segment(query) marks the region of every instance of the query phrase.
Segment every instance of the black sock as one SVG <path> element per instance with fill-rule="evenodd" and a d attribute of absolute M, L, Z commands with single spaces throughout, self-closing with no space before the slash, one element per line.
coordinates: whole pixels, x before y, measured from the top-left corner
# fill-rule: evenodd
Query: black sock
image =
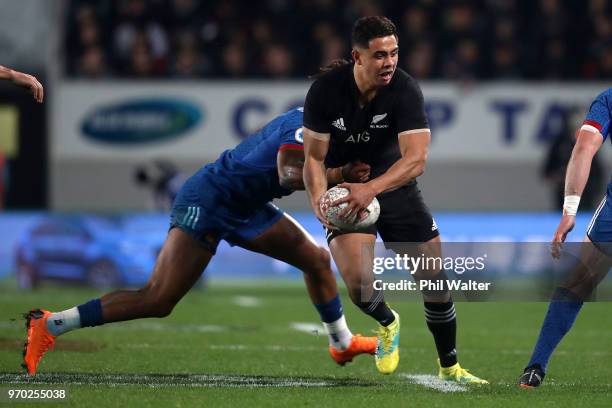
<path fill-rule="evenodd" d="M 456 316 L 454 304 L 452 300 L 446 303 L 424 302 L 425 310 L 425 316 L 428 327 L 433 336 L 440 361 L 441 367 L 450 367 L 457 363 L 456 342 Z"/>
<path fill-rule="evenodd" d="M 391 324 L 395 319 L 395 317 L 390 309 L 384 300 L 383 291 L 374 291 L 371 300 L 367 302 L 360 302 L 357 306 L 366 314 L 372 317 L 376 320 L 383 326 L 387 326 Z"/>

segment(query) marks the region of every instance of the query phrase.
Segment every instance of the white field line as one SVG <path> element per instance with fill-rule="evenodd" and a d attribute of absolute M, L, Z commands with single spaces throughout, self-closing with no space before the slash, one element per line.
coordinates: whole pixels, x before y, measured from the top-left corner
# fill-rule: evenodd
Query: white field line
<path fill-rule="evenodd" d="M 298 331 L 303 332 L 313 335 L 327 336 L 324 327 L 319 323 L 292 322 L 290 325 L 291 328 Z"/>
<path fill-rule="evenodd" d="M 111 324 L 105 327 L 104 329 L 123 331 L 148 331 L 171 332 L 180 332 L 203 333 L 223 332 L 228 330 L 228 328 L 224 326 L 218 325 L 194 324 L 178 324 L 142 321 L 137 323 Z"/>
<path fill-rule="evenodd" d="M 238 306 L 250 308 L 257 307 L 261 306 L 262 302 L 259 298 L 251 296 L 244 296 L 240 295 L 242 296 L 236 296 L 232 298 L 232 303 L 233 303 Z"/>
<path fill-rule="evenodd" d="M 204 333 L 224 332 L 229 330 L 229 327 L 218 325 L 194 324 L 178 324 L 148 321 L 133 321 L 129 322 L 115 323 L 104 325 L 102 330 L 125 331 L 147 331 L 170 332 L 181 332 Z M 18 322 L 0 322 L 0 329 L 16 328 L 23 329 L 24 325 L 23 321 Z"/>
<path fill-rule="evenodd" d="M 278 352 L 309 352 L 313 351 L 327 353 L 328 345 L 326 341 L 319 346 L 302 346 L 280 345 L 274 345 L 270 344 L 266 345 L 244 344 L 205 344 L 201 347 L 212 350 L 245 351 L 251 352 L 255 351 Z M 119 347 L 127 349 L 192 349 L 193 345 L 181 344 L 161 344 L 139 343 L 122 343 Z M 416 348 L 400 347 L 400 351 L 414 355 L 419 354 L 423 354 L 431 350 L 427 348 Z"/>
<path fill-rule="evenodd" d="M 458 384 L 452 382 L 444 381 L 433 375 L 419 374 L 409 374 L 403 373 L 399 376 L 406 378 L 411 382 L 419 385 L 445 393 L 454 392 L 465 392 L 469 390 L 466 386 Z"/>
<path fill-rule="evenodd" d="M 254 345 L 234 344 L 229 344 L 225 345 L 208 345 L 208 348 L 212 350 L 219 350 L 242 351 L 242 350 L 249 351 L 267 351 L 274 352 L 297 351 L 316 351 L 327 352 L 327 344 L 322 344 L 321 347 L 307 346 L 297 346 L 275 345 L 266 345 L 258 346 Z"/>
<path fill-rule="evenodd" d="M 152 388 L 175 387 L 230 387 L 234 388 L 241 387 L 247 388 L 262 387 L 327 387 L 338 386 L 335 382 L 318 379 L 284 378 L 248 376 L 214 375 L 200 375 L 178 376 L 174 375 L 164 376 L 153 376 L 133 374 L 128 375 L 114 374 L 107 375 L 101 374 L 94 375 L 88 374 L 69 374 L 41 375 L 32 378 L 25 374 L 0 374 L 0 383 L 21 384 L 50 384 L 75 385 L 107 385 L 113 387 L 138 385 Z"/>

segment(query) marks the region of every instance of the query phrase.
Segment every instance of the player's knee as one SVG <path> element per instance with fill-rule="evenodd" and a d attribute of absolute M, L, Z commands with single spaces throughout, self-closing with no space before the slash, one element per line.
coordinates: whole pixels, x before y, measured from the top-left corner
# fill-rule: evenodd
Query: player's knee
<path fill-rule="evenodd" d="M 146 310 L 149 317 L 156 317 L 161 318 L 169 316 L 177 302 L 167 295 L 161 292 L 153 286 L 148 285 L 139 290 L 143 295 L 143 301 L 142 303 Z"/>
<path fill-rule="evenodd" d="M 176 304 L 177 303 L 170 300 L 162 298 L 157 298 L 159 299 L 153 300 L 152 303 L 149 303 L 149 308 L 148 306 L 150 317 L 164 318 L 170 315 Z"/>
<path fill-rule="evenodd" d="M 322 247 L 317 247 L 317 254 L 315 257 L 315 269 L 320 271 L 324 271 L 326 272 L 330 270 L 330 262 L 331 258 L 328 251 Z"/>
<path fill-rule="evenodd" d="M 451 292 L 447 290 L 438 290 L 440 291 L 434 290 L 429 291 L 424 289 L 422 292 L 423 302 L 440 303 L 446 303 L 452 300 Z"/>
<path fill-rule="evenodd" d="M 349 296 L 352 302 L 356 305 L 361 304 L 362 298 L 362 284 L 361 279 L 358 275 L 357 277 L 352 277 L 345 279 L 345 282 Z"/>
<path fill-rule="evenodd" d="M 154 313 L 153 317 L 162 318 L 169 316 L 174 308 L 175 304 L 174 302 L 162 301 L 155 305 L 154 310 L 153 308 Z"/>
<path fill-rule="evenodd" d="M 320 276 L 324 274 L 331 274 L 330 259 L 330 255 L 328 251 L 321 247 L 317 246 L 314 248 L 310 248 L 303 253 L 303 259 L 308 261 L 306 261 L 301 269 L 307 274 L 311 274 L 315 275 Z"/>

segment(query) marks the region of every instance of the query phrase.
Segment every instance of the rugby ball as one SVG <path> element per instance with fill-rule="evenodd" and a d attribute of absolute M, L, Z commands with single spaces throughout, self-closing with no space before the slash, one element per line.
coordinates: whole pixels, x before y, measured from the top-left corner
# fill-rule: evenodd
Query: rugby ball
<path fill-rule="evenodd" d="M 340 187 L 333 187 L 324 194 L 320 201 L 320 208 L 322 213 L 332 225 L 336 226 L 343 230 L 356 231 L 366 228 L 374 224 L 378 219 L 380 212 L 380 206 L 378 201 L 375 197 L 365 210 L 367 215 L 356 221 L 351 223 L 341 219 L 338 214 L 348 205 L 345 202 L 336 206 L 332 206 L 333 202 L 350 194 L 348 189 Z"/>

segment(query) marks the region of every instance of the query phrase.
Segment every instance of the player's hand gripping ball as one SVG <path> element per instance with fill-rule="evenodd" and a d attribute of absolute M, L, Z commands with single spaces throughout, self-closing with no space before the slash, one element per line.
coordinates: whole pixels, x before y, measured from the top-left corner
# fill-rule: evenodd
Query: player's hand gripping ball
<path fill-rule="evenodd" d="M 333 187 L 326 192 L 322 197 L 320 201 L 320 206 L 321 212 L 327 219 L 329 223 L 340 228 L 341 230 L 356 231 L 366 228 L 374 224 L 378 219 L 380 212 L 380 206 L 378 201 L 375 197 L 365 210 L 363 210 L 361 215 L 355 221 L 355 216 L 352 218 L 355 222 L 348 222 L 347 220 L 341 219 L 339 215 L 342 209 L 346 207 L 348 203 L 344 203 L 334 206 L 331 205 L 333 202 L 346 196 L 350 193 L 348 189 L 339 187 Z"/>

